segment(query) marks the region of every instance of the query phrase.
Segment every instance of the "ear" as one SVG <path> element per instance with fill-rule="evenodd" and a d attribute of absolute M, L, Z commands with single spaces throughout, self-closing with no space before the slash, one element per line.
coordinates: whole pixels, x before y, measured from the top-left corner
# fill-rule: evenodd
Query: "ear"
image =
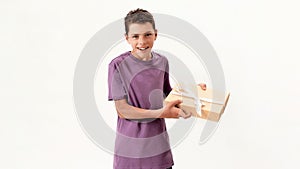
<path fill-rule="evenodd" d="M 124 35 L 127 42 L 129 43 L 129 38 L 127 34 L 125 33 Z"/>
<path fill-rule="evenodd" d="M 157 38 L 157 29 L 155 29 L 155 41 Z"/>

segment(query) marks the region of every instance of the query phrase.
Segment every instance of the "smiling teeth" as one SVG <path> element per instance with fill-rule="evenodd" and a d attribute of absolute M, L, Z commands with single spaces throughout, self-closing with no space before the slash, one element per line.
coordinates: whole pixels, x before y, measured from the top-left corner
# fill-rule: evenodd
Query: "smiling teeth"
<path fill-rule="evenodd" d="M 146 48 L 137 48 L 140 50 L 144 50 L 148 49 L 148 47 Z"/>

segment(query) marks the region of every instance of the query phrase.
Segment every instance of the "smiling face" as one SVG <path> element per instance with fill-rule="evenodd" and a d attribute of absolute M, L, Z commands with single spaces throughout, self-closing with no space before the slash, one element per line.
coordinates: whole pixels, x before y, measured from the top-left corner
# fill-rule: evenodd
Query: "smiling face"
<path fill-rule="evenodd" d="M 131 45 L 132 49 L 131 54 L 132 52 L 132 55 L 141 60 L 145 60 L 143 61 L 150 60 L 151 58 L 151 52 L 154 42 L 156 39 L 157 35 L 157 31 L 153 29 L 153 27 L 151 23 L 147 22 L 145 23 L 133 23 L 129 25 L 129 29 L 128 34 L 125 35 L 126 37 L 127 42 Z"/>

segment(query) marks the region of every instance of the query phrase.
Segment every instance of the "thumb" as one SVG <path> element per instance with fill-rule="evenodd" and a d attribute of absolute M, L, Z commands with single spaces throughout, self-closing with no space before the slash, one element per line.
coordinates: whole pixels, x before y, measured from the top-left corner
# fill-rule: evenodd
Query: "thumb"
<path fill-rule="evenodd" d="M 180 100 L 176 100 L 171 102 L 170 102 L 169 106 L 172 107 L 181 103 L 183 102 Z"/>

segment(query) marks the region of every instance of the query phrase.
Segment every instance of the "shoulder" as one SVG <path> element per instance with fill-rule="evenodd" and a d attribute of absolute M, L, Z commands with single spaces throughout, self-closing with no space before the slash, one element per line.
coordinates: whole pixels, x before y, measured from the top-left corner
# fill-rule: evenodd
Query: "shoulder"
<path fill-rule="evenodd" d="M 164 67 L 168 67 L 169 65 L 167 57 L 162 54 L 161 54 L 157 52 L 154 51 L 152 52 L 155 57 L 157 62 L 155 62 L 159 64 L 159 65 Z"/>
<path fill-rule="evenodd" d="M 120 65 L 120 63 L 126 59 L 126 58 L 130 56 L 130 52 L 128 51 L 129 52 L 125 52 L 121 54 L 113 59 L 112 60 L 109 64 L 110 67 L 115 67 L 119 65 Z"/>
<path fill-rule="evenodd" d="M 153 51 L 152 52 L 155 56 L 156 58 L 162 61 L 167 63 L 168 61 L 167 57 L 157 52 Z"/>

